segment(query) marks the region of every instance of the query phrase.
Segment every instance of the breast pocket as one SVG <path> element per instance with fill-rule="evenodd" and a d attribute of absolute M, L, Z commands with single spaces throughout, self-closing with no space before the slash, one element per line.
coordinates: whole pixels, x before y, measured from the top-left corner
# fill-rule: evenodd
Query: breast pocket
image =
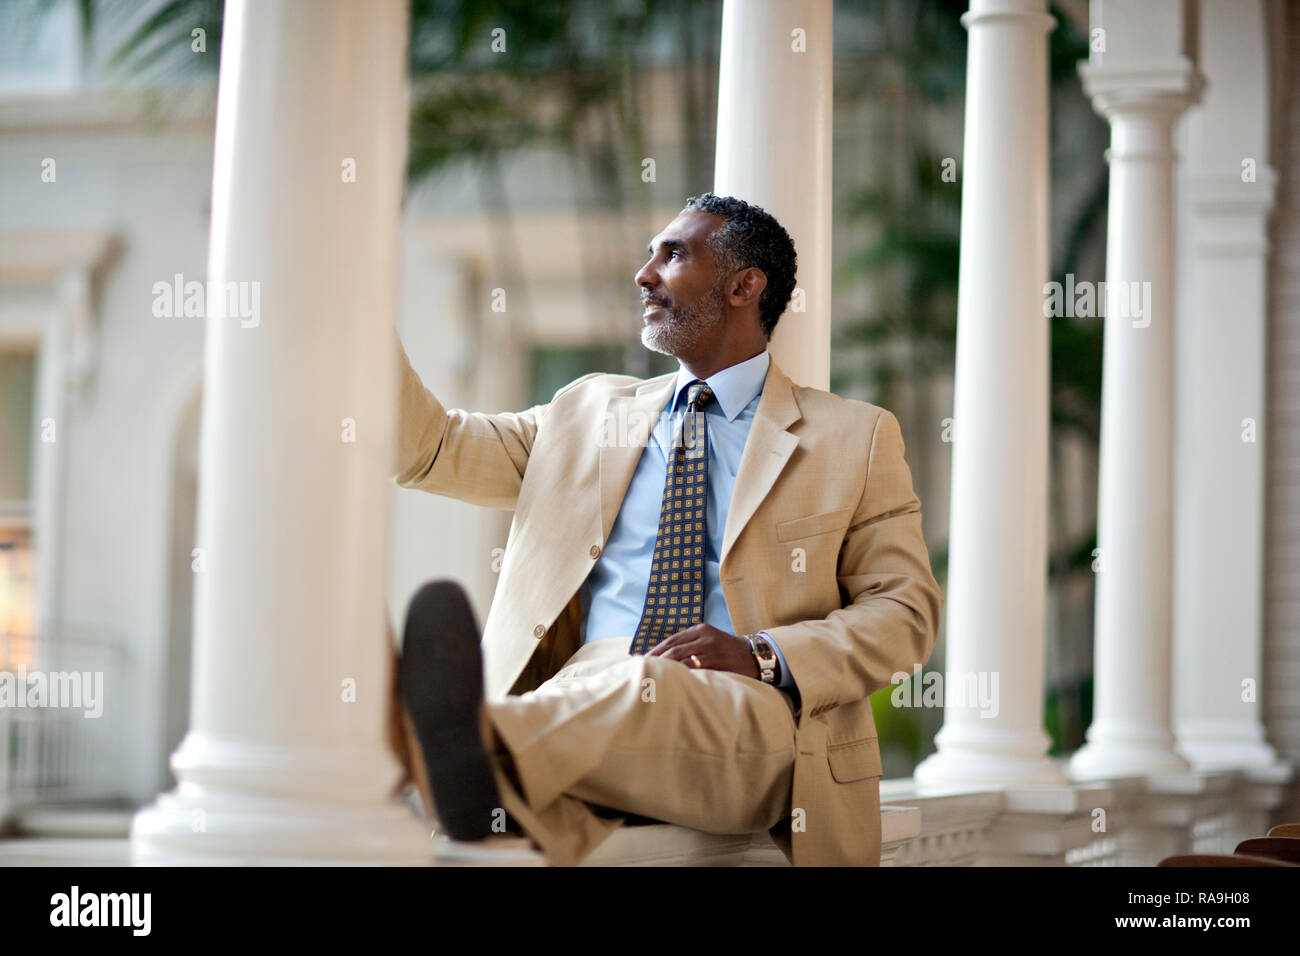
<path fill-rule="evenodd" d="M 840 530 L 846 526 L 852 511 L 849 507 L 834 510 L 778 522 L 776 526 L 777 541 L 784 542 L 814 536 Z"/>

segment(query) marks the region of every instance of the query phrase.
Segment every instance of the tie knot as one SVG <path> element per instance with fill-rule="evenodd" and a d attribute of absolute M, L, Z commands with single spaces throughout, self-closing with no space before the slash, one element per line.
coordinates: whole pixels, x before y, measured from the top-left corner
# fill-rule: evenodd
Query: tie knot
<path fill-rule="evenodd" d="M 713 394 L 711 390 L 705 382 L 701 380 L 694 380 L 688 386 L 688 407 L 692 406 L 698 409 L 705 407 L 713 398 Z"/>

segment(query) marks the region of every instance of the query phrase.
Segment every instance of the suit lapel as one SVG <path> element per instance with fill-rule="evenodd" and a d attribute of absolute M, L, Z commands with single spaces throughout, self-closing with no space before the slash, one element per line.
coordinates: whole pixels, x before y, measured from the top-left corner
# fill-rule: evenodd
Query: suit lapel
<path fill-rule="evenodd" d="M 734 486 L 720 554 L 720 564 L 775 483 L 800 440 L 787 429 L 801 417 L 790 380 L 772 359 L 742 456 Z M 611 396 L 607 403 L 599 457 L 600 502 L 603 541 L 607 542 L 636 467 L 660 414 L 671 396 L 676 372 L 641 382 L 633 395 Z"/>
<path fill-rule="evenodd" d="M 599 456 L 599 476 L 602 543 L 607 542 L 633 474 L 661 412 L 671 396 L 676 371 L 639 383 L 633 395 L 614 395 L 609 398 L 605 412 Z"/>
<path fill-rule="evenodd" d="M 790 425 L 799 420 L 801 416 L 790 381 L 772 358 L 768 372 L 737 472 L 719 556 L 719 567 L 724 567 L 728 555 L 739 536 L 775 483 L 799 442 L 798 437 L 788 431 Z"/>

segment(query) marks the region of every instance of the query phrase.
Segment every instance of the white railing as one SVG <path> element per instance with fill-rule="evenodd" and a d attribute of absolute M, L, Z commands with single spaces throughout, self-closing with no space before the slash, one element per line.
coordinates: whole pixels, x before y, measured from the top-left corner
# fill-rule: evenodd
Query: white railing
<path fill-rule="evenodd" d="M 121 642 L 102 628 L 84 625 L 66 628 L 58 640 L 43 640 L 0 633 L 0 677 L 5 683 L 0 700 L 0 830 L 13 812 L 36 805 L 86 800 L 114 799 L 124 792 L 119 772 L 123 764 L 123 704 L 129 697 Z"/>
<path fill-rule="evenodd" d="M 898 847 L 894 865 L 1153 866 L 1164 857 L 1189 853 L 1231 853 L 1241 840 L 1266 834 L 1272 811 L 1282 806 L 1291 768 L 1281 765 L 1263 770 L 1216 770 L 1127 778 L 1115 781 L 929 795 L 918 793 L 910 779 L 882 780 L 881 799 L 897 807 L 913 807 L 920 811 L 920 833 Z"/>

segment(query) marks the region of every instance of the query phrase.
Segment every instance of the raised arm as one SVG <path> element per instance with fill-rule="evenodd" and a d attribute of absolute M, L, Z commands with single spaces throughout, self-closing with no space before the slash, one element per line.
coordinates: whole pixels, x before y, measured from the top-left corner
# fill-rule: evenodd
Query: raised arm
<path fill-rule="evenodd" d="M 895 672 L 912 673 L 913 665 L 927 661 L 936 639 L 943 596 L 933 576 L 921 528 L 920 502 L 914 493 L 897 419 L 883 409 L 876 419 L 862 495 L 841 548 L 836 580 L 851 602 L 820 620 L 811 620 L 767 629 L 773 641 L 779 644 L 800 693 L 805 714 L 814 715 L 843 703 L 860 700 L 889 685 Z"/>
<path fill-rule="evenodd" d="M 398 355 L 400 381 L 398 458 L 394 478 L 399 485 L 455 498 L 478 505 L 506 510 L 514 510 L 539 425 L 549 405 L 538 405 L 517 413 L 488 414 L 445 408 L 424 385 L 412 366 L 395 329 L 394 340 Z M 567 389 L 592 376 L 588 375 L 565 387 Z"/>

